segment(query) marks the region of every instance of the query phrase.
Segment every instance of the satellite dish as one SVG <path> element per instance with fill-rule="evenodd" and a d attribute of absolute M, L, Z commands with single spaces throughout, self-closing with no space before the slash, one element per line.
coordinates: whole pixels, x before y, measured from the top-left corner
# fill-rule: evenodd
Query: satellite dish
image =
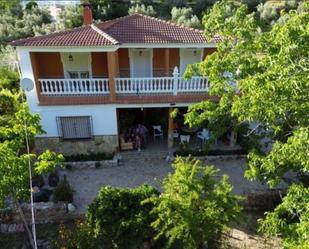
<path fill-rule="evenodd" d="M 21 88 L 25 91 L 29 92 L 30 91 L 34 88 L 34 84 L 33 80 L 32 80 L 29 78 L 23 78 L 21 81 Z"/>

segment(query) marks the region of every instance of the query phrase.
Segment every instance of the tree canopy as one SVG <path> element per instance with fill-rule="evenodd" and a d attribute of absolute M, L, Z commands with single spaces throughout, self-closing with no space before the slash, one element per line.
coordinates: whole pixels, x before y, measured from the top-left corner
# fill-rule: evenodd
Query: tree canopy
<path fill-rule="evenodd" d="M 227 1 L 223 1 L 215 4 L 212 11 L 204 17 L 205 33 L 208 37 L 219 34 L 223 40 L 218 46 L 217 52 L 207 57 L 205 61 L 197 65 L 190 66 L 187 72 L 187 77 L 195 73 L 209 76 L 211 84 L 210 94 L 218 97 L 217 101 L 205 101 L 189 108 L 189 112 L 186 116 L 186 122 L 192 125 L 198 125 L 207 120 L 211 123 L 219 122 L 222 117 L 235 122 L 234 126 L 244 123 L 255 123 L 255 128 L 252 133 L 257 132 L 258 128 L 263 128 L 264 133 L 273 143 L 271 151 L 266 153 L 250 152 L 248 159 L 248 169 L 245 175 L 250 179 L 258 179 L 266 183 L 271 187 L 276 187 L 288 172 L 294 172 L 302 177 L 300 179 L 292 178 L 297 187 L 290 188 L 287 196 L 274 212 L 267 215 L 263 226 L 263 231 L 271 233 L 276 228 L 277 234 L 283 234 L 286 248 L 292 243 L 298 243 L 298 236 L 304 236 L 309 231 L 299 230 L 302 234 L 283 232 L 289 230 L 285 227 L 280 225 L 284 221 L 293 231 L 292 226 L 300 223 L 303 228 L 308 222 L 308 210 L 304 209 L 302 218 L 291 218 L 298 215 L 297 208 L 294 209 L 291 200 L 297 188 L 307 193 L 306 181 L 302 183 L 298 181 L 308 177 L 309 170 L 309 130 L 308 126 L 309 100 L 309 42 L 309 12 L 305 10 L 309 5 L 304 5 L 300 11 L 293 10 L 287 13 L 281 12 L 281 21 L 273 24 L 270 29 L 263 31 L 254 13 L 249 13 L 247 6 Z M 283 217 L 279 213 L 285 209 L 294 214 Z M 278 219 L 269 223 L 270 217 Z M 299 195 L 300 200 L 307 195 Z"/>

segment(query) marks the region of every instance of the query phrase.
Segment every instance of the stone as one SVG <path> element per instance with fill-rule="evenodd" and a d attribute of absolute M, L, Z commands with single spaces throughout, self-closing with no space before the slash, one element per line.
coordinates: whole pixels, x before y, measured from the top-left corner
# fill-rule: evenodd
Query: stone
<path fill-rule="evenodd" d="M 66 140 L 62 141 L 57 137 L 51 137 L 47 138 L 41 137 L 35 139 L 35 149 L 37 153 L 42 153 L 44 150 L 49 149 L 57 153 L 65 154 L 66 156 L 78 154 L 89 154 L 90 152 L 95 153 L 105 152 L 106 153 L 111 153 L 115 152 L 118 145 L 118 135 L 105 135 L 103 136 L 94 136 L 93 139 L 87 140 L 78 140 L 70 141 Z"/>

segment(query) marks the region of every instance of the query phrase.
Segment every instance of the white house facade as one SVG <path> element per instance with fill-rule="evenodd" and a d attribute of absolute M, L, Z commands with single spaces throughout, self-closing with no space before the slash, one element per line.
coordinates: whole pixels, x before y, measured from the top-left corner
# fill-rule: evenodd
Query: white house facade
<path fill-rule="evenodd" d="M 74 29 L 42 36 L 34 37 L 12 42 L 18 52 L 22 77 L 31 79 L 34 83 L 34 89 L 26 93 L 27 101 L 31 112 L 41 115 L 41 123 L 45 133 L 38 136 L 36 140 L 36 146 L 38 151 L 48 148 L 65 154 L 96 153 L 101 151 L 112 152 L 121 147 L 120 138 L 124 132 L 124 127 L 130 120 L 129 115 L 142 115 L 149 127 L 160 124 L 168 138 L 168 146 L 172 145 L 173 120 L 168 116 L 174 107 L 186 107 L 191 104 L 212 97 L 208 95 L 209 83 L 206 76 L 196 76 L 188 80 L 183 80 L 182 75 L 187 65 L 199 62 L 216 50 L 216 44 L 217 40 L 207 41 L 201 31 L 181 26 L 155 18 L 137 14 L 116 19 L 92 25 L 91 9 L 86 5 L 84 12 L 84 26 Z M 160 115 L 164 116 L 161 122 Z"/>

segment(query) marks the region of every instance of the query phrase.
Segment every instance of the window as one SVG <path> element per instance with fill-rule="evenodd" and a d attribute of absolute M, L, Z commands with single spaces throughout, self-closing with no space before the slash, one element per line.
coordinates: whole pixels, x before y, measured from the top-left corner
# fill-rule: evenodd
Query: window
<path fill-rule="evenodd" d="M 59 130 L 60 136 L 64 139 L 82 139 L 91 138 L 92 136 L 92 121 L 90 116 L 72 116 L 70 117 L 57 117 L 58 128 Z"/>
<path fill-rule="evenodd" d="M 89 78 L 89 72 L 87 71 L 68 71 L 69 77 L 73 79 L 78 78 Z"/>

